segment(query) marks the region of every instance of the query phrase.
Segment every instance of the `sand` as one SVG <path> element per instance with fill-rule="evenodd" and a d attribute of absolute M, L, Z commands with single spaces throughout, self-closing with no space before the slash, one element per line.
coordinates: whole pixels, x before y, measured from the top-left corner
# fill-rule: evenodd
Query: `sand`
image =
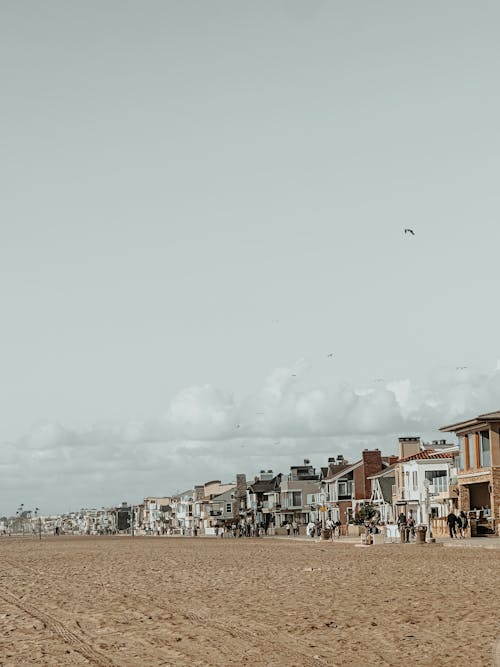
<path fill-rule="evenodd" d="M 500 636 L 500 550 L 392 544 L 357 549 L 353 544 L 296 541 L 283 539 L 76 537 L 47 538 L 42 540 L 0 537 L 0 666 L 57 665 L 214 667 L 221 665 L 250 665 L 270 667 L 349 665 L 491 665 L 495 640 Z"/>

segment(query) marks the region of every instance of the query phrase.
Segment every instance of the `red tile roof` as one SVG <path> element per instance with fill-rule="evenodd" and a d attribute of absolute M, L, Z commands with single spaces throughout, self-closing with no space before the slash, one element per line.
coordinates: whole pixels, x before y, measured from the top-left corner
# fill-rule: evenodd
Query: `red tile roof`
<path fill-rule="evenodd" d="M 399 460 L 397 463 L 399 463 L 414 460 L 418 460 L 435 459 L 437 458 L 442 459 L 449 459 L 454 458 L 453 452 L 442 452 L 434 450 L 424 450 L 415 454 Z"/>

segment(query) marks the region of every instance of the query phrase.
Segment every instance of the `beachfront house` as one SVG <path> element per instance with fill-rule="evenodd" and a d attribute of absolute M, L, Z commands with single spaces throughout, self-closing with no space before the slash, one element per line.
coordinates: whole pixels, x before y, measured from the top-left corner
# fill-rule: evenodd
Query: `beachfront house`
<path fill-rule="evenodd" d="M 459 454 L 457 465 L 457 478 L 458 508 L 469 513 L 471 529 L 471 534 L 500 535 L 500 411 L 480 415 L 467 420 L 441 427 L 440 431 L 454 433 L 458 439 Z"/>
<path fill-rule="evenodd" d="M 194 504 L 194 489 L 189 489 L 179 494 L 175 504 L 175 522 L 182 533 L 189 531 L 194 527 L 194 514 L 193 510 Z"/>
<path fill-rule="evenodd" d="M 455 459 L 456 448 L 452 448 L 447 451 L 423 450 L 396 462 L 393 490 L 393 515 L 396 520 L 401 511 L 407 516 L 412 515 L 416 523 L 430 526 L 431 519 L 445 518 L 450 509 L 444 497 L 449 493 L 450 481 Z"/>
<path fill-rule="evenodd" d="M 247 484 L 246 503 L 248 509 L 251 513 L 254 523 L 260 526 L 264 526 L 266 532 L 273 523 L 274 514 L 271 510 L 275 507 L 276 499 L 279 498 L 282 474 L 274 475 L 272 470 L 261 470 L 258 476 L 255 477 L 253 481 Z"/>
<path fill-rule="evenodd" d="M 274 523 L 277 528 L 288 522 L 289 523 L 296 521 L 299 526 L 307 524 L 310 518 L 310 514 L 311 508 L 307 501 L 308 495 L 318 493 L 319 489 L 320 475 L 310 463 L 309 459 L 304 459 L 303 465 L 291 466 L 289 475 L 282 475 L 281 480 L 279 498 L 279 502 L 275 505 L 274 514 L 275 518 Z M 275 494 L 268 494 L 267 498 Z"/>
<path fill-rule="evenodd" d="M 134 508 L 134 523 L 135 529 L 149 535 L 160 535 L 168 533 L 173 525 L 174 517 L 173 498 L 170 496 L 166 497 L 149 497 L 145 498 L 142 504 Z"/>
<path fill-rule="evenodd" d="M 246 493 L 246 480 L 245 475 L 237 475 L 236 482 L 224 484 L 219 480 L 214 480 L 207 482 L 203 485 L 197 485 L 194 489 L 193 516 L 193 527 L 205 534 L 214 534 L 215 528 L 233 520 L 238 520 L 241 506 L 245 504 L 244 497 Z"/>
<path fill-rule="evenodd" d="M 371 450 L 365 449 L 362 453 L 362 458 L 350 465 L 343 457 L 338 457 L 334 463 L 330 460 L 329 470 L 326 478 L 321 482 L 320 500 L 324 501 L 324 505 L 327 509 L 326 518 L 346 524 L 353 521 L 356 513 L 361 506 L 370 502 L 372 494 L 372 483 L 370 477 L 389 466 L 394 458 L 388 457 L 382 457 L 380 450 Z"/>

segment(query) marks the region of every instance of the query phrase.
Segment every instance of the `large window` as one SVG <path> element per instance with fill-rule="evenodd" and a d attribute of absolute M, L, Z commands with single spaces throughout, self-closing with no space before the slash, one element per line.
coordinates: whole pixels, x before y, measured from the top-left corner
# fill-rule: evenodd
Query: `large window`
<path fill-rule="evenodd" d="M 491 465 L 490 444 L 489 435 L 489 431 L 482 431 L 480 434 L 480 467 L 488 467 Z"/>
<path fill-rule="evenodd" d="M 447 471 L 445 470 L 432 470 L 428 471 L 425 471 L 425 478 L 432 482 L 435 478 L 442 477 L 446 477 L 447 475 Z"/>
<path fill-rule="evenodd" d="M 292 494 L 292 506 L 295 507 L 300 507 L 302 504 L 302 492 L 300 491 L 293 491 Z"/>

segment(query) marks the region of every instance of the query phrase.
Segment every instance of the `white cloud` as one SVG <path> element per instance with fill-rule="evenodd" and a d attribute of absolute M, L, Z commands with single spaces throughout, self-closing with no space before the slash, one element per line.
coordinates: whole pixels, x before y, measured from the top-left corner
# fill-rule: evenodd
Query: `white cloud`
<path fill-rule="evenodd" d="M 127 499 L 136 501 L 151 493 L 165 493 L 213 478 L 231 479 L 239 470 L 252 475 L 261 468 L 285 471 L 291 463 L 314 457 L 314 465 L 323 465 L 329 456 L 339 453 L 354 458 L 363 447 L 379 447 L 387 453 L 396 450 L 396 436 L 404 434 L 437 437 L 437 429 L 442 425 L 500 407 L 500 370 L 478 375 L 470 370 L 438 369 L 432 373 L 426 386 L 417 386 L 407 377 L 356 389 L 346 384 L 333 387 L 305 387 L 308 366 L 301 360 L 291 368 L 275 369 L 264 381 L 260 390 L 238 401 L 230 394 L 209 385 L 183 389 L 171 400 L 164 413 L 156 421 L 135 421 L 122 425 L 100 423 L 80 431 L 58 424 L 39 425 L 16 442 L 0 445 L 0 471 L 3 477 L 0 492 L 0 514 L 9 513 L 21 502 L 46 507 L 46 511 L 112 503 Z"/>

